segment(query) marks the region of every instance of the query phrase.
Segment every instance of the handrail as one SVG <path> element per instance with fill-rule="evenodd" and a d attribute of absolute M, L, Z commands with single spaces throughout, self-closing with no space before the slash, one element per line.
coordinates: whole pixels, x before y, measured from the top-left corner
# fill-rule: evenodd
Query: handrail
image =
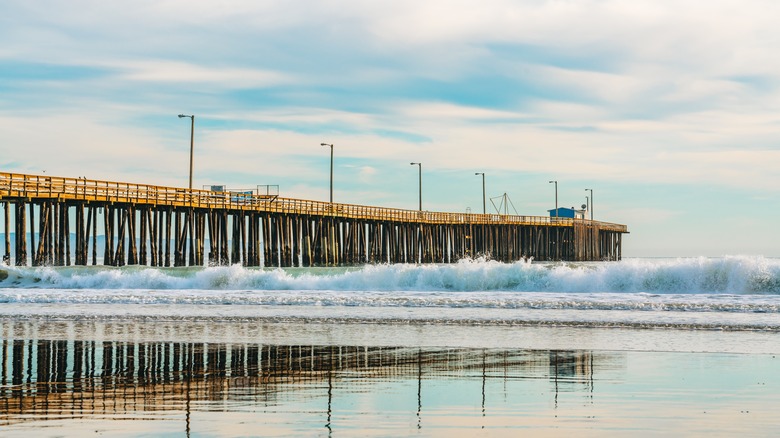
<path fill-rule="evenodd" d="M 569 226 L 580 224 L 623 233 L 628 232 L 626 225 L 580 219 L 539 216 L 436 212 L 336 203 L 277 197 L 277 195 L 260 195 L 244 193 L 214 191 L 96 180 L 0 172 L 0 198 L 61 199 L 139 204 L 212 209 L 229 209 L 286 214 L 302 214 L 306 215 L 397 222 L 412 222 L 434 224 L 474 224 Z"/>

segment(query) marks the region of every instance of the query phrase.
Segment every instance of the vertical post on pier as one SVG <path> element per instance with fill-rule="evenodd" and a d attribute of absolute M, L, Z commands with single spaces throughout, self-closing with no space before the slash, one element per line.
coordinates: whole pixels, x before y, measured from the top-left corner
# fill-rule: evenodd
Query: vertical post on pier
<path fill-rule="evenodd" d="M 84 207 L 82 203 L 74 203 L 75 211 L 75 262 L 74 260 L 75 265 L 83 265 L 83 251 L 85 235 L 84 234 Z"/>
<path fill-rule="evenodd" d="M 92 205 L 91 210 L 93 219 L 92 224 L 92 265 L 96 265 L 97 259 L 97 207 L 93 206 Z"/>
<path fill-rule="evenodd" d="M 180 236 L 181 222 L 180 215 L 179 211 L 174 209 L 174 226 L 173 233 L 174 231 L 173 253 L 173 266 L 176 267 L 181 266 L 181 256 L 180 249 L 181 245 L 180 241 L 181 237 Z"/>
<path fill-rule="evenodd" d="M 16 255 L 15 262 L 16 266 L 26 266 L 26 260 L 27 256 L 26 251 L 26 228 L 25 205 L 24 201 L 18 201 L 16 204 Z"/>
<path fill-rule="evenodd" d="M 590 216 L 591 222 L 593 219 L 593 207 L 594 203 L 593 198 L 593 190 L 591 189 L 585 189 L 585 191 L 589 191 L 590 193 L 590 198 L 589 196 L 590 201 L 589 204 Z"/>
<path fill-rule="evenodd" d="M 483 172 L 476 172 L 475 175 L 481 175 L 482 177 L 482 186 L 483 210 L 483 214 L 486 214 L 486 202 L 485 181 L 485 173 Z"/>
<path fill-rule="evenodd" d="M 555 216 L 557 219 L 558 215 L 558 193 L 557 180 L 551 180 L 553 181 L 549 181 L 549 183 L 554 183 L 555 187 Z"/>
<path fill-rule="evenodd" d="M 413 162 L 409 164 L 412 165 L 418 165 L 418 173 L 419 181 L 418 185 L 419 193 L 419 211 L 422 211 L 422 182 L 421 163 L 417 162 Z"/>
<path fill-rule="evenodd" d="M 7 201 L 3 203 L 4 207 L 4 238 L 5 242 L 4 251 L 4 256 L 3 260 L 4 264 L 10 264 L 10 231 L 9 233 L 10 215 L 9 209 L 11 204 Z"/>
<path fill-rule="evenodd" d="M 147 265 L 147 238 L 152 236 L 151 235 L 148 225 L 148 217 L 149 207 L 142 206 L 138 209 L 139 217 L 139 245 L 140 243 L 138 263 L 141 265 Z"/>
<path fill-rule="evenodd" d="M 329 201 L 332 205 L 333 201 L 333 156 L 334 158 L 333 144 L 331 144 L 321 143 L 321 146 L 329 146 L 330 148 L 330 194 Z"/>
<path fill-rule="evenodd" d="M 189 168 L 189 186 L 190 192 L 192 189 L 193 164 L 194 142 L 194 128 L 195 114 L 191 115 L 179 114 L 178 117 L 183 118 L 187 117 L 191 119 L 191 140 L 190 145 Z"/>

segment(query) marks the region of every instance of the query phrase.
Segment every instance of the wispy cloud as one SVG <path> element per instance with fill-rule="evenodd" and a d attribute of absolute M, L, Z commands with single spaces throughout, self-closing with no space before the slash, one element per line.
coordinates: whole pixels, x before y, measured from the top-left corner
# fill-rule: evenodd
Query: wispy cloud
<path fill-rule="evenodd" d="M 207 84 L 214 87 L 253 88 L 293 83 L 294 79 L 285 74 L 261 69 L 205 67 L 182 62 L 156 61 L 142 61 L 113 66 L 121 71 L 115 79 L 135 81 L 168 82 L 189 82 Z"/>

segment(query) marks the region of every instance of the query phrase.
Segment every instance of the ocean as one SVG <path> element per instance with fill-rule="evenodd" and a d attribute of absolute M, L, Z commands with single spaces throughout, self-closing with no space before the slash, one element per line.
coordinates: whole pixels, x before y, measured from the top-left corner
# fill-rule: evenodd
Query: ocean
<path fill-rule="evenodd" d="M 637 258 L 614 262 L 498 262 L 480 259 L 437 265 L 370 265 L 355 267 L 265 269 L 234 266 L 186 268 L 114 267 L 0 267 L 0 326 L 3 342 L 0 396 L 6 405 L 0 424 L 9 434 L 46 433 L 71 436 L 94 428 L 114 435 L 275 436 L 398 436 L 511 436 L 521 432 L 554 435 L 553 431 L 589 435 L 659 434 L 774 435 L 780 427 L 769 407 L 780 402 L 780 363 L 780 259 L 752 256 L 732 256 L 715 258 Z M 206 387 L 185 399 L 180 388 L 184 381 Z M 126 408 L 129 388 L 147 401 Z M 123 429 L 126 418 L 157 420 Z M 92 407 L 84 407 L 84 388 L 91 388 Z M 102 395 L 102 408 L 94 408 L 95 387 Z M 247 428 L 247 424 L 274 425 L 267 430 Z M 106 411 L 106 396 L 115 406 Z"/>
<path fill-rule="evenodd" d="M 208 317 L 216 319 L 247 318 L 274 320 L 327 321 L 344 320 L 369 323 L 431 323 L 457 325 L 572 325 L 582 327 L 627 327 L 774 331 L 780 329 L 780 260 L 760 257 L 725 257 L 721 258 L 631 259 L 616 263 L 502 263 L 484 260 L 467 260 L 447 265 L 369 265 L 360 267 L 260 269 L 236 266 L 196 268 L 102 267 L 6 267 L 1 270 L 0 292 L 1 314 L 8 316 L 90 317 L 100 319 L 146 315 L 153 311 L 157 317 Z"/>

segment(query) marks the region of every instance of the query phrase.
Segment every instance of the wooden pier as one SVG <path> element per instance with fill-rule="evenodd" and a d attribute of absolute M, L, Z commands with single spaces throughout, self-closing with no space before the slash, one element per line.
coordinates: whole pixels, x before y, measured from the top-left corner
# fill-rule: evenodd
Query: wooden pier
<path fill-rule="evenodd" d="M 0 173 L 0 201 L 3 207 L 4 259 L 7 264 L 40 266 L 97 265 L 194 266 L 240 264 L 245 266 L 290 267 L 357 265 L 367 263 L 451 263 L 463 258 L 484 256 L 496 260 L 510 262 L 528 258 L 539 261 L 613 261 L 622 258 L 622 234 L 629 232 L 625 225 L 580 219 L 512 215 L 427 212 L 293 199 L 257 193 L 212 191 L 83 179 L 8 173 Z"/>

